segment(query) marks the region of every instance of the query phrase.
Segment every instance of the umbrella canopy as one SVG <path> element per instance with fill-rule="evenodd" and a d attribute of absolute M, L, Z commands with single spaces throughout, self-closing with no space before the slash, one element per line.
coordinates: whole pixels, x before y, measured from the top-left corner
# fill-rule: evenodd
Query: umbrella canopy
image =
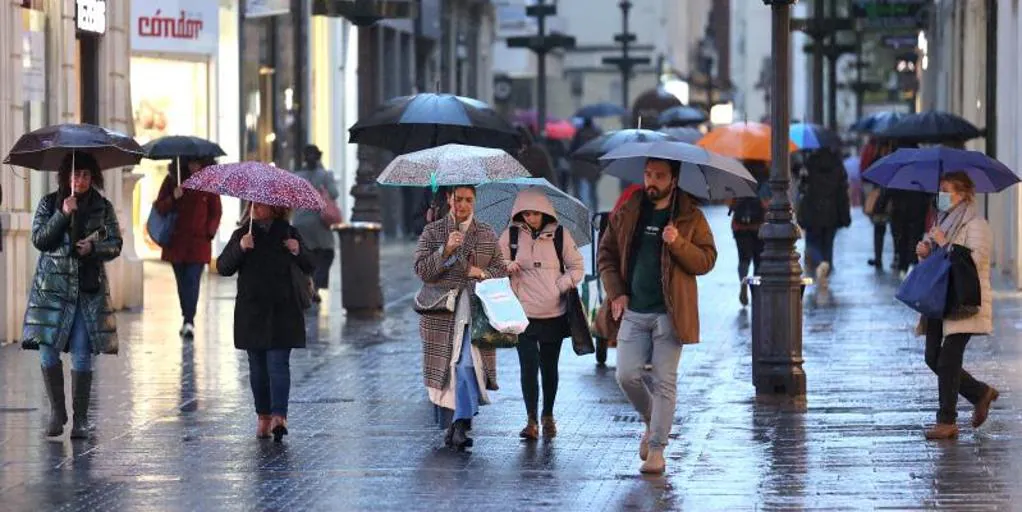
<path fill-rule="evenodd" d="M 533 189 L 543 192 L 553 205 L 559 224 L 569 232 L 579 247 L 592 243 L 591 213 L 582 202 L 560 190 L 544 178 L 519 178 L 503 182 L 484 184 L 478 188 L 474 215 L 476 219 L 491 225 L 498 234 L 502 233 L 510 223 L 514 203 L 519 193 L 525 190 Z"/>
<path fill-rule="evenodd" d="M 939 191 L 939 182 L 942 175 L 952 172 L 963 171 L 967 173 L 975 184 L 977 192 L 984 193 L 998 192 L 1021 181 L 1016 174 L 1002 163 L 980 152 L 943 147 L 930 147 L 921 149 L 911 148 L 902 148 L 879 160 L 863 173 L 863 178 L 879 185 L 890 188 L 935 193 Z"/>
<path fill-rule="evenodd" d="M 58 171 L 60 165 L 67 156 L 75 152 L 88 154 L 94 158 L 101 169 L 135 165 L 143 158 L 144 151 L 135 140 L 128 136 L 99 126 L 87 124 L 62 124 L 42 128 L 22 135 L 2 163 L 39 170 Z"/>
<path fill-rule="evenodd" d="M 658 124 L 669 127 L 678 126 L 682 126 L 697 125 L 707 121 L 708 117 L 702 110 L 689 106 L 676 106 L 663 111 L 658 117 Z"/>
<path fill-rule="evenodd" d="M 621 116 L 627 113 L 627 110 L 616 104 L 605 102 L 587 105 L 579 109 L 574 115 L 574 117 L 583 118 L 591 118 L 614 117 Z"/>
<path fill-rule="evenodd" d="M 855 122 L 850 128 L 850 130 L 856 132 L 874 134 L 886 130 L 901 119 L 908 114 L 898 112 L 888 111 L 872 113 L 864 117 Z"/>
<path fill-rule="evenodd" d="M 677 126 L 675 127 L 671 127 L 661 128 L 659 131 L 679 141 L 694 144 L 704 137 L 704 133 L 698 129 L 693 127 L 687 127 Z"/>
<path fill-rule="evenodd" d="M 741 160 L 771 161 L 771 127 L 765 124 L 753 122 L 740 122 L 715 128 L 699 141 L 698 145 L 719 154 Z M 789 151 L 794 151 L 798 149 L 796 145 L 789 141 Z"/>
<path fill-rule="evenodd" d="M 166 160 L 178 158 L 213 158 L 226 155 L 222 148 L 214 142 L 196 136 L 164 136 L 149 142 L 143 146 L 146 158 L 156 160 Z"/>
<path fill-rule="evenodd" d="M 519 147 L 518 134 L 514 127 L 487 104 L 476 99 L 446 94 L 423 93 L 418 95 L 398 97 L 387 101 L 368 117 L 360 120 L 349 129 L 349 143 L 365 144 L 401 154 L 451 143 L 515 150 Z"/>
<path fill-rule="evenodd" d="M 671 136 L 654 130 L 638 129 L 623 129 L 606 133 L 588 142 L 573 153 L 572 157 L 583 161 L 598 162 L 601 157 L 621 145 L 633 142 L 649 142 L 663 140 L 672 140 Z"/>
<path fill-rule="evenodd" d="M 937 111 L 928 112 L 906 115 L 883 131 L 875 132 L 876 136 L 887 139 L 896 139 L 909 142 L 924 143 L 942 143 L 952 141 L 966 141 L 983 136 L 982 132 L 974 125 L 968 121 L 956 115 L 947 112 Z"/>
<path fill-rule="evenodd" d="M 706 199 L 714 200 L 756 196 L 757 181 L 741 163 L 734 159 L 719 155 L 697 146 L 677 141 L 659 141 L 650 143 L 633 143 L 624 145 L 602 157 L 601 160 L 610 162 L 605 169 L 606 173 L 632 183 L 643 183 L 646 159 L 655 158 L 677 161 L 682 164 L 677 187 L 695 196 Z"/>
<path fill-rule="evenodd" d="M 574 123 L 568 120 L 552 117 L 546 118 L 545 134 L 548 139 L 557 140 L 569 140 L 574 136 L 577 129 Z M 514 123 L 530 127 L 534 133 L 539 133 L 538 124 L 538 113 L 534 110 L 518 111 L 514 116 Z"/>
<path fill-rule="evenodd" d="M 790 126 L 789 131 L 790 140 L 801 150 L 814 150 L 824 148 L 840 149 L 842 143 L 840 137 L 835 133 L 819 125 L 807 123 L 795 123 Z"/>
<path fill-rule="evenodd" d="M 295 209 L 322 210 L 325 206 L 320 194 L 308 181 L 286 170 L 261 162 L 246 161 L 208 166 L 186 180 L 181 187 L 234 197 L 252 202 Z"/>
<path fill-rule="evenodd" d="M 448 144 L 443 146 L 405 154 L 396 157 L 379 175 L 377 182 L 383 185 L 419 187 L 431 187 L 435 190 L 441 186 L 466 185 L 479 185 L 491 182 L 502 181 L 530 176 L 529 172 L 512 156 L 503 150 L 456 144 Z"/>

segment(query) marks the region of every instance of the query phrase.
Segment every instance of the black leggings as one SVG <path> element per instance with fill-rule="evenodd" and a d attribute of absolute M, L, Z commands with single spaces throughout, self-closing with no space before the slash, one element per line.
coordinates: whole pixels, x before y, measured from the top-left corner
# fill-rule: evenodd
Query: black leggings
<path fill-rule="evenodd" d="M 521 386 L 527 411 L 530 418 L 536 418 L 539 395 L 538 374 L 542 374 L 543 402 L 543 416 L 552 416 L 559 381 L 558 368 L 559 356 L 563 339 L 549 340 L 541 340 L 538 336 L 527 334 L 521 334 L 517 348 L 521 371 Z"/>
<path fill-rule="evenodd" d="M 976 379 L 963 368 L 964 351 L 971 336 L 970 334 L 954 334 L 944 337 L 942 320 L 928 320 L 926 328 L 926 348 L 925 355 L 926 363 L 938 377 L 939 409 L 936 422 L 946 424 L 954 424 L 957 418 L 957 400 L 959 393 L 974 405 L 986 394 L 988 385 Z"/>

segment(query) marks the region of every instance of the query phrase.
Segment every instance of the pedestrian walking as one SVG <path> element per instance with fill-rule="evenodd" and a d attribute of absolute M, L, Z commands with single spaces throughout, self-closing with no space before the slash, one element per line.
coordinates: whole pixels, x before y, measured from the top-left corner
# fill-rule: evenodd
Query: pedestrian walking
<path fill-rule="evenodd" d="M 981 303 L 978 313 L 970 316 L 939 319 L 921 318 L 916 332 L 926 337 L 925 361 L 938 378 L 939 408 L 936 419 L 936 425 L 925 432 L 925 437 L 932 440 L 956 438 L 959 432 L 956 422 L 958 394 L 962 395 L 974 405 L 972 424 L 974 428 L 980 427 L 988 416 L 991 403 L 999 398 L 998 390 L 978 380 L 963 369 L 964 350 L 972 336 L 989 335 L 993 330 L 992 289 L 990 279 L 990 256 L 992 249 L 992 232 L 975 201 L 975 184 L 966 172 L 951 172 L 941 177 L 938 199 L 938 223 L 916 247 L 916 254 L 920 259 L 928 257 L 935 247 L 948 247 L 953 244 L 967 247 L 975 264 L 980 284 Z"/>
<path fill-rule="evenodd" d="M 478 281 L 507 276 L 507 265 L 499 250 L 497 237 L 492 228 L 474 219 L 476 192 L 473 186 L 455 186 L 448 192 L 449 210 L 448 215 L 426 226 L 416 248 L 414 270 L 424 284 L 416 299 L 417 309 L 420 313 L 420 332 L 423 342 L 423 377 L 430 401 L 442 409 L 451 422 L 445 436 L 445 443 L 449 448 L 463 450 L 474 443 L 468 434 L 472 419 L 478 412 L 479 406 L 490 402 L 486 391 L 498 390 L 495 352 L 491 349 L 481 349 L 471 343 L 471 311 L 470 298 Z M 424 303 L 435 303 L 437 297 L 452 297 L 453 307 L 448 307 L 446 299 L 437 307 L 422 307 Z"/>
<path fill-rule="evenodd" d="M 315 303 L 322 301 L 318 291 L 329 288 L 330 270 L 335 257 L 336 245 L 336 238 L 330 226 L 324 221 L 320 211 L 297 209 L 294 214 L 292 224 L 300 233 L 303 241 L 315 263 L 312 279 L 317 293 L 312 296 Z M 322 153 L 316 145 L 309 145 L 304 148 L 305 167 L 294 173 L 307 181 L 324 196 L 324 200 L 335 201 L 339 193 L 334 175 L 322 166 Z"/>
<path fill-rule="evenodd" d="M 182 188 L 180 184 L 204 167 L 213 163 L 212 159 L 182 158 L 171 162 L 170 170 L 161 187 L 153 206 L 160 214 L 167 215 L 173 212 L 177 214 L 169 244 L 163 248 L 161 259 L 172 264 L 183 321 L 179 334 L 183 337 L 190 338 L 194 336 L 194 322 L 200 290 L 201 279 L 204 267 L 210 262 L 212 253 L 211 243 L 219 228 L 222 210 L 219 196 L 211 193 Z"/>
<path fill-rule="evenodd" d="M 272 437 L 278 443 L 288 432 L 287 418 L 290 386 L 290 356 L 292 349 L 306 348 L 306 334 L 300 287 L 305 285 L 307 274 L 312 272 L 315 266 L 314 256 L 305 246 L 300 233 L 287 221 L 288 209 L 254 202 L 250 211 L 251 221 L 235 231 L 218 259 L 217 270 L 223 277 L 239 274 L 234 319 L 234 342 L 236 349 L 247 351 L 251 384 L 257 416 L 257 437 L 261 439 Z"/>
<path fill-rule="evenodd" d="M 815 275 L 817 284 L 821 288 L 826 289 L 833 266 L 833 250 L 835 237 L 839 228 L 847 227 L 851 224 L 847 175 L 839 155 L 830 149 L 822 149 L 812 152 L 806 159 L 805 172 L 799 184 L 798 223 L 805 230 L 807 271 Z"/>
<path fill-rule="evenodd" d="M 569 163 L 575 194 L 591 211 L 598 211 L 597 187 L 599 178 L 599 167 L 577 159 L 569 159 Z M 573 154 L 587 143 L 603 134 L 602 130 L 597 126 L 592 118 L 585 118 L 582 125 L 575 134 L 570 144 L 568 154 Z"/>
<path fill-rule="evenodd" d="M 600 245 L 598 265 L 608 300 L 604 304 L 600 316 L 620 323 L 618 331 L 609 337 L 618 341 L 617 382 L 647 426 L 639 448 L 642 473 L 661 473 L 665 471 L 664 453 L 673 421 L 676 402 L 677 372 L 683 345 L 699 343 L 698 299 L 696 277 L 711 271 L 718 257 L 713 237 L 706 219 L 691 196 L 677 189 L 681 165 L 678 161 L 647 159 L 644 177 L 645 193 L 635 195 L 613 213 L 607 232 Z"/>
<path fill-rule="evenodd" d="M 521 146 L 516 158 L 528 171 L 533 178 L 544 178 L 556 185 L 558 185 L 554 164 L 550 154 L 545 146 L 537 142 L 535 136 L 530 128 L 520 125 L 517 128 L 521 142 Z"/>
<path fill-rule="evenodd" d="M 558 364 L 563 339 L 571 335 L 569 322 L 566 316 L 566 294 L 580 283 L 585 273 L 583 258 L 569 232 L 559 225 L 555 209 L 545 193 L 538 189 L 526 189 L 519 193 L 512 208 L 512 223 L 500 237 L 499 244 L 503 258 L 510 262 L 508 266 L 512 288 L 522 305 L 529 320 L 529 327 L 520 335 L 517 348 L 521 373 L 521 386 L 527 414 L 527 424 L 520 433 L 520 437 L 527 440 L 537 440 L 540 434 L 537 411 L 540 391 L 537 379 L 542 374 L 543 405 L 541 418 L 544 438 L 554 438 L 557 432 L 553 411 L 559 381 Z"/>
<path fill-rule="evenodd" d="M 889 195 L 883 187 L 864 180 L 863 185 L 865 195 L 862 206 L 864 214 L 869 217 L 873 225 L 873 241 L 874 257 L 867 261 L 869 265 L 873 266 L 880 272 L 883 268 L 883 254 L 884 240 L 886 236 L 887 225 L 890 221 L 890 204 Z M 883 145 L 871 138 L 863 148 L 860 155 L 860 175 L 866 171 L 870 166 L 889 152 L 889 146 Z"/>
<path fill-rule="evenodd" d="M 767 162 L 757 161 L 746 161 L 742 163 L 758 181 L 757 197 L 743 197 L 729 200 L 729 214 L 732 218 L 731 227 L 737 250 L 739 259 L 738 271 L 740 283 L 740 290 L 739 299 L 742 306 L 747 306 L 749 302 L 746 280 L 751 265 L 754 273 L 758 272 L 761 256 L 764 249 L 764 243 L 758 233 L 764 221 L 770 197 L 770 192 L 767 179 L 769 175 Z"/>
<path fill-rule="evenodd" d="M 116 321 L 109 293 L 109 286 L 104 264 L 118 257 L 122 247 L 122 238 L 114 206 L 97 191 L 103 187 L 103 175 L 96 160 L 85 152 L 76 152 L 64 158 L 58 173 L 58 191 L 44 196 L 37 207 L 32 226 L 32 243 L 40 253 L 27 305 L 22 338 L 24 347 L 39 349 L 43 378 L 51 408 L 46 436 L 60 436 L 68 419 L 65 405 L 64 376 L 60 353 L 70 351 L 73 421 L 70 437 L 75 440 L 89 437 L 88 411 L 93 375 L 93 355 L 116 354 L 118 350 Z"/>

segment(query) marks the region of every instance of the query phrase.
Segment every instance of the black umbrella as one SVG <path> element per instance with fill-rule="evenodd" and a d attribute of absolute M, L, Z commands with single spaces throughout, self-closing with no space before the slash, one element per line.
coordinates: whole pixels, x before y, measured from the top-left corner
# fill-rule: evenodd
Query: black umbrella
<path fill-rule="evenodd" d="M 349 143 L 365 144 L 388 150 L 397 155 L 452 143 L 516 151 L 520 144 L 516 129 L 505 119 L 487 104 L 475 99 L 447 94 L 423 93 L 417 95 L 394 98 L 384 103 L 372 114 L 365 119 L 361 119 L 349 129 Z"/>
<path fill-rule="evenodd" d="M 624 115 L 627 111 L 619 105 L 607 102 L 593 104 L 587 105 L 579 109 L 573 116 L 585 119 L 586 118 L 614 117 Z"/>
<path fill-rule="evenodd" d="M 218 144 L 205 139 L 193 136 L 164 136 L 149 142 L 143 146 L 146 158 L 156 160 L 166 160 L 178 158 L 213 158 L 227 155 Z"/>
<path fill-rule="evenodd" d="M 660 129 L 659 131 L 679 141 L 687 143 L 694 144 L 700 140 L 705 134 L 697 128 L 676 126 L 677 127 L 665 127 Z"/>
<path fill-rule="evenodd" d="M 667 134 L 656 131 L 644 129 L 623 129 L 606 133 L 586 143 L 572 154 L 572 158 L 599 164 L 600 157 L 624 144 L 634 142 L 652 142 L 664 140 L 676 140 L 675 138 Z"/>
<path fill-rule="evenodd" d="M 864 117 L 855 122 L 850 128 L 851 131 L 873 134 L 887 130 L 889 128 L 907 115 L 905 113 L 889 111 L 872 113 Z"/>
<path fill-rule="evenodd" d="M 87 124 L 62 124 L 42 128 L 21 136 L 2 163 L 39 170 L 57 171 L 65 158 L 74 152 L 85 153 L 93 157 L 101 169 L 135 165 L 140 161 L 144 154 L 143 149 L 129 136 L 98 126 Z"/>
<path fill-rule="evenodd" d="M 707 121 L 708 117 L 702 110 L 689 106 L 678 106 L 667 109 L 658 116 L 658 124 L 662 126 L 687 126 L 700 124 Z"/>
<path fill-rule="evenodd" d="M 940 143 L 952 141 L 965 141 L 980 137 L 984 134 L 977 127 L 968 121 L 954 114 L 938 111 L 930 111 L 930 112 L 911 114 L 902 118 L 885 130 L 874 133 L 878 137 L 888 139 L 896 139 L 908 142 L 925 143 Z"/>

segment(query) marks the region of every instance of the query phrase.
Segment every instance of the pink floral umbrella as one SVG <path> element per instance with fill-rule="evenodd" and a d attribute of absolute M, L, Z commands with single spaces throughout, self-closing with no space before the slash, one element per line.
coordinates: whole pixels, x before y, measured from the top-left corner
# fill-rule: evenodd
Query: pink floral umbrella
<path fill-rule="evenodd" d="M 192 176 L 183 183 L 181 187 L 239 198 L 250 202 L 295 209 L 322 210 L 325 206 L 322 197 L 308 181 L 286 170 L 261 162 L 245 161 L 247 162 L 221 164 L 209 166 Z"/>

